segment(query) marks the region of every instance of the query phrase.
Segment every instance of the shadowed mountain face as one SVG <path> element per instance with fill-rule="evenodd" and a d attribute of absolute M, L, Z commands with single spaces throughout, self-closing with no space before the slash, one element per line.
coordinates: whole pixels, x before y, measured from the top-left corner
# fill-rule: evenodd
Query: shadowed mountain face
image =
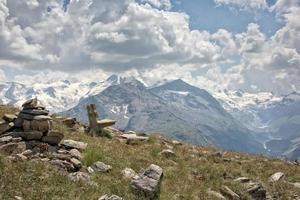
<path fill-rule="evenodd" d="M 113 84 L 98 94 L 82 99 L 77 106 L 63 113 L 63 115 L 74 116 L 87 122 L 86 105 L 93 103 L 96 104 L 98 113 L 100 113 L 101 118 L 110 118 L 118 120 L 116 126 L 121 129 L 148 132 L 159 132 L 169 136 L 196 144 L 208 144 L 217 146 L 226 149 L 249 152 L 260 153 L 264 151 L 262 145 L 256 141 L 248 129 L 237 123 L 208 92 L 190 85 L 180 80 L 176 80 L 154 88 L 148 89 L 140 82 L 134 78 L 126 79 L 111 77 L 110 80 L 114 78 L 117 83 Z"/>

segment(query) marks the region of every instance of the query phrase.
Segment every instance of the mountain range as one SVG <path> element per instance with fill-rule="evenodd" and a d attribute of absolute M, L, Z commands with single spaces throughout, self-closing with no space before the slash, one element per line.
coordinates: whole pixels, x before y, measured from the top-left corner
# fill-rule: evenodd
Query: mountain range
<path fill-rule="evenodd" d="M 54 112 L 67 116 L 76 116 L 79 120 L 87 121 L 86 104 L 95 103 L 101 118 L 110 118 L 118 120 L 116 125 L 119 129 L 151 132 L 159 132 L 171 137 L 195 144 L 208 145 L 213 145 L 224 149 L 288 157 L 294 159 L 300 156 L 300 112 L 300 94 L 295 92 L 284 96 L 276 96 L 271 93 L 262 93 L 252 94 L 241 91 L 218 91 L 211 94 L 205 90 L 191 85 L 180 79 L 163 83 L 159 86 L 147 87 L 140 81 L 132 77 L 124 78 L 114 75 L 103 81 L 86 83 L 72 82 L 66 80 L 53 83 L 26 85 L 13 82 L 7 83 L 0 83 L 0 104 L 12 104 L 18 106 L 26 99 L 38 96 L 39 100 Z"/>

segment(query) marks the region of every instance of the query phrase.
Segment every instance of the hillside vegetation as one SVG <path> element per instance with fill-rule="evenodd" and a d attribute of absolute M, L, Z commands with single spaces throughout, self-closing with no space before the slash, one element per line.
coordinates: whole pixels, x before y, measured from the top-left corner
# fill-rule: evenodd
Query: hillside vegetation
<path fill-rule="evenodd" d="M 155 164 L 161 167 L 164 173 L 160 193 L 160 200 L 177 200 L 181 199 L 194 200 L 209 200 L 218 198 L 208 195 L 207 190 L 220 192 L 223 186 L 227 186 L 243 199 L 251 199 L 240 184 L 233 180 L 239 177 L 247 177 L 261 183 L 271 199 L 300 199 L 300 190 L 291 183 L 300 182 L 300 167 L 296 164 L 276 159 L 268 159 L 262 156 L 230 152 L 223 152 L 211 147 L 194 146 L 189 144 L 175 145 L 171 139 L 166 139 L 157 134 L 152 134 L 149 141 L 133 145 L 129 145 L 121 141 L 116 137 L 109 138 L 91 137 L 79 131 L 70 130 L 59 120 L 54 120 L 55 129 L 64 133 L 66 139 L 71 139 L 88 143 L 87 149 L 83 153 L 83 167 L 80 171 L 86 171 L 86 167 L 97 161 L 103 162 L 112 166 L 112 170 L 108 173 L 95 173 L 91 175 L 93 184 L 82 182 L 72 182 L 67 177 L 68 173 L 44 162 L 32 159 L 27 161 L 13 161 L 4 155 L 0 155 L 0 199 L 13 199 L 18 196 L 26 200 L 71 199 L 96 200 L 104 194 L 117 195 L 126 200 L 141 200 L 145 198 L 135 194 L 131 189 L 130 181 L 122 178 L 121 171 L 128 166 L 137 172 L 151 164 Z M 273 183 L 269 183 L 269 177 L 276 172 L 283 172 L 286 176 L 281 180 Z M 168 158 L 163 156 L 159 153 L 172 145 L 175 156 Z M 4 106 L 0 106 L 0 119 L 6 113 L 14 113 L 16 109 Z"/>

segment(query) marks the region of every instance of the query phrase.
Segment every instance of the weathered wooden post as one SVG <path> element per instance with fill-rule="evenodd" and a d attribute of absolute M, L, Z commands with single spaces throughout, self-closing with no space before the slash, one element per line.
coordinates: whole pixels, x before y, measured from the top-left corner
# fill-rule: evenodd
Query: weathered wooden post
<path fill-rule="evenodd" d="M 87 110 L 89 121 L 90 130 L 90 134 L 93 136 L 103 136 L 110 137 L 110 134 L 103 128 L 114 125 L 117 122 L 109 119 L 97 120 L 98 116 L 98 114 L 96 111 L 96 105 L 94 104 L 89 104 L 91 105 L 87 105 Z"/>
<path fill-rule="evenodd" d="M 100 132 L 99 128 L 98 130 L 97 121 L 98 113 L 96 111 L 96 105 L 94 104 L 89 104 L 91 105 L 87 105 L 87 111 L 89 120 L 90 132 L 91 135 L 94 136 L 98 135 Z"/>

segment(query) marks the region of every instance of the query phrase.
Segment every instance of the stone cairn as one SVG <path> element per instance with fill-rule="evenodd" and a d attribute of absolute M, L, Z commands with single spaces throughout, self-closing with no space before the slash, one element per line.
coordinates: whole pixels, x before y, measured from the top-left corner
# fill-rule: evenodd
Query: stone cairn
<path fill-rule="evenodd" d="M 71 140 L 67 140 L 61 141 L 64 137 L 63 133 L 53 130 L 53 122 L 48 110 L 38 102 L 37 98 L 26 101 L 22 106 L 24 108 L 16 115 L 4 115 L 3 119 L 0 123 L 0 152 L 9 155 L 12 160 L 19 160 L 38 159 L 50 162 L 50 163 L 68 171 L 78 171 L 81 167 L 81 153 L 79 152 L 86 148 L 87 144 Z"/>

